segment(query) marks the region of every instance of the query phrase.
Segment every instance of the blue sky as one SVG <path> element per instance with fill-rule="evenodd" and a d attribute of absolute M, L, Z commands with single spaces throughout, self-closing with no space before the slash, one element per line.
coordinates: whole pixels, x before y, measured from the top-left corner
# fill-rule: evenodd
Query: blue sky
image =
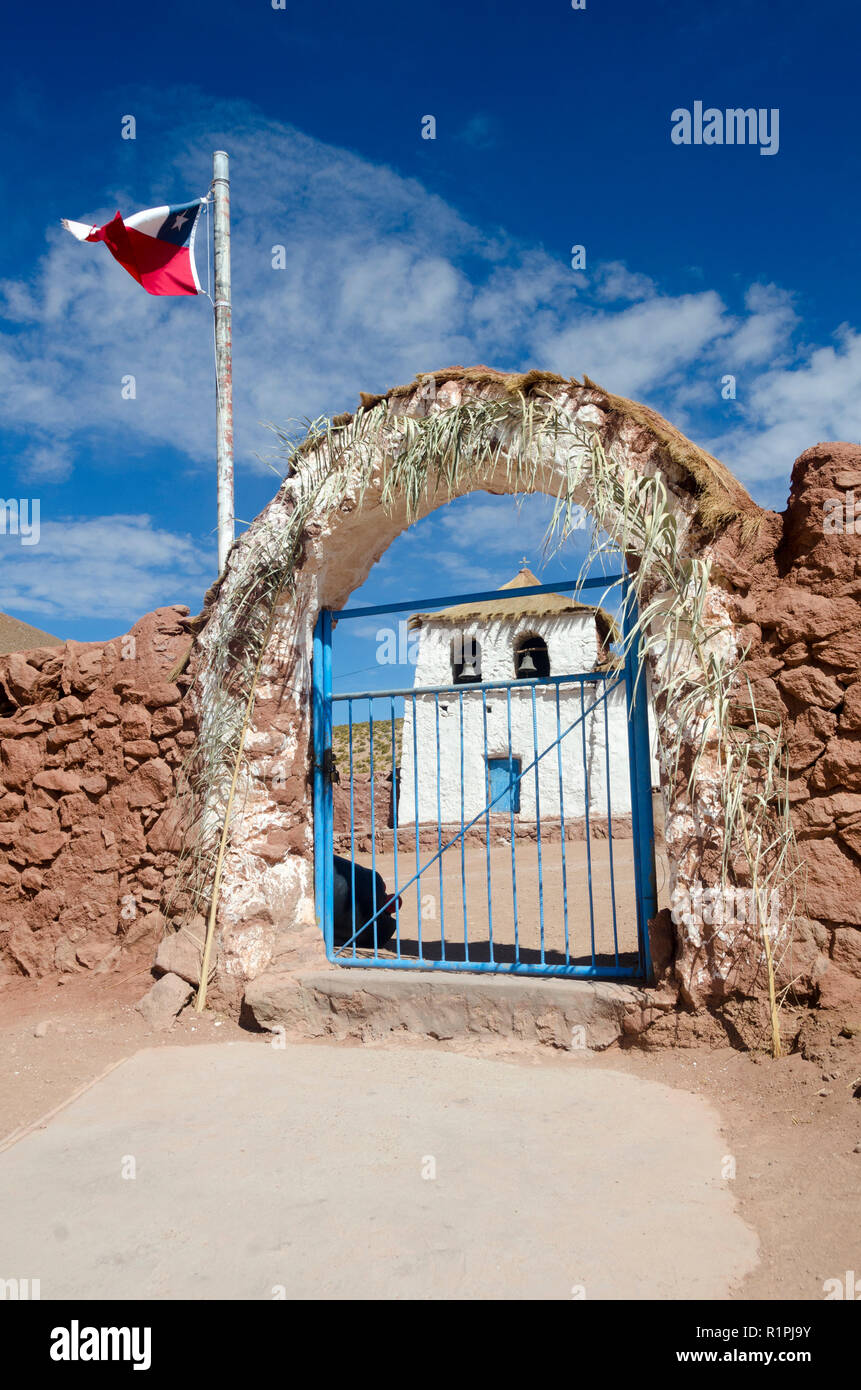
<path fill-rule="evenodd" d="M 852 3 L 710 3 L 589 0 L 582 12 L 561 1 L 410 5 L 195 4 L 179 0 L 163 12 L 50 4 L 5 17 L 2 94 L 4 239 L 0 276 L 3 496 L 40 500 L 39 545 L 0 535 L 0 608 L 67 638 L 112 637 L 157 604 L 185 601 L 195 611 L 215 571 L 211 308 L 206 299 L 151 299 L 98 246 L 78 245 L 59 228 L 60 217 L 92 221 L 206 193 L 212 148 L 228 149 L 232 176 L 237 516 L 250 521 L 277 487 L 266 426 L 352 408 L 360 389 L 376 391 L 452 362 L 587 373 L 611 389 L 648 401 L 731 465 L 761 503 L 783 507 L 793 458 L 817 439 L 858 439 L 861 380 L 858 292 L 857 58 L 861 21 Z M 363 602 L 497 584 L 511 577 L 524 553 L 537 570 L 547 503 L 476 497 L 423 523 L 393 546 L 362 589 Z M 773 157 L 746 146 L 676 146 L 670 139 L 672 110 L 694 104 L 779 109 L 780 148 Z M 541 577 L 577 572 L 579 538 Z M 271 247 L 287 246 L 287 270 L 272 270 Z M 572 245 L 586 246 L 586 271 L 570 268 Z M 736 375 L 737 399 L 721 399 L 721 377 Z M 421 118 L 435 115 L 437 139 L 421 140 Z M 136 140 L 120 139 L 124 115 L 136 116 Z M 136 376 L 136 400 L 122 400 L 121 379 Z"/>

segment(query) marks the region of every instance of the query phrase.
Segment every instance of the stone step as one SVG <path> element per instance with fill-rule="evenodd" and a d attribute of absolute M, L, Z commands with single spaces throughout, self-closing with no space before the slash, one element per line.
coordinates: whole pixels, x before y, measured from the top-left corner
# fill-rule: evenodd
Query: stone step
<path fill-rule="evenodd" d="M 406 1034 L 438 1041 L 492 1040 L 565 1049 L 601 1051 L 625 1036 L 634 1037 L 646 1027 L 652 1016 L 652 996 L 644 989 L 624 984 L 567 979 L 527 978 L 522 976 L 334 967 L 327 969 L 264 972 L 247 986 L 245 1002 L 259 1026 L 294 1037 L 365 1041 Z"/>

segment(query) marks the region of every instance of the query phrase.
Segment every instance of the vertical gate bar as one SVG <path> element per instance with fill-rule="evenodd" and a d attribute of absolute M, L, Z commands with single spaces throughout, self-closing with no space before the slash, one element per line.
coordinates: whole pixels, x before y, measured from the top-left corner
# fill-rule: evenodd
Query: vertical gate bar
<path fill-rule="evenodd" d="M 463 691 L 458 691 L 459 709 L 460 760 L 460 835 L 463 919 L 464 939 L 464 961 L 469 962 L 468 924 L 467 909 L 465 856 L 465 797 L 464 752 L 463 699 Z"/>
<path fill-rule="evenodd" d="M 625 684 L 628 721 L 628 735 L 635 878 L 640 968 L 644 978 L 651 981 L 652 975 L 648 923 L 657 910 L 654 857 L 654 831 L 652 802 L 646 673 L 642 670 L 642 683 L 639 691 L 636 684 L 642 661 L 641 648 L 634 615 L 635 596 L 629 579 L 626 588 L 623 616 L 623 635 L 625 646 Z"/>
<path fill-rule="evenodd" d="M 323 643 L 323 611 L 321 610 L 316 621 L 313 638 L 312 683 L 312 731 L 314 768 L 313 781 L 314 800 L 313 805 L 315 904 L 315 914 L 322 934 L 326 939 L 325 920 L 325 829 L 323 756 L 324 744 Z"/>
<path fill-rule="evenodd" d="M 439 696 L 438 692 L 434 695 L 435 705 L 436 761 L 437 796 L 438 861 L 439 905 L 441 945 L 441 959 L 445 961 L 444 910 L 444 897 L 442 842 L 441 789 L 440 729 L 439 724 Z"/>
<path fill-rule="evenodd" d="M 516 872 L 516 859 L 514 813 L 514 797 L 512 793 L 509 797 L 510 829 L 512 877 L 512 890 L 514 929 L 515 961 L 519 964 L 519 935 Z M 507 704 L 507 716 L 508 750 L 510 774 L 513 768 L 514 758 L 512 743 L 511 716 L 511 686 L 506 688 Z M 518 796 L 521 796 L 521 783 L 518 779 L 517 786 Z"/>
<path fill-rule="evenodd" d="M 611 782 L 609 739 L 608 698 L 605 685 L 602 703 L 603 703 L 605 739 L 605 761 L 607 793 L 608 842 L 611 898 L 615 960 L 615 965 L 619 965 L 619 956 L 615 891 L 614 864 L 612 825 Z"/>
<path fill-rule="evenodd" d="M 595 965 L 595 929 L 591 853 L 590 794 L 590 781 L 588 767 L 584 697 L 584 682 L 582 678 L 579 685 L 580 695 L 582 746 L 584 773 L 585 829 L 587 860 L 587 873 L 589 896 L 591 944 L 591 957 L 593 969 Z"/>
<path fill-rule="evenodd" d="M 423 960 L 422 931 L 421 884 L 420 878 L 421 872 L 419 834 L 419 794 L 418 771 L 417 714 L 417 705 L 415 693 L 412 697 L 413 768 L 414 774 L 414 819 L 415 841 L 416 874 L 417 930 L 418 958 Z"/>
<path fill-rule="evenodd" d="M 490 793 L 488 759 L 487 706 L 486 691 L 482 690 L 483 737 L 485 789 L 486 868 L 487 884 L 488 929 L 489 939 L 489 961 L 494 963 L 492 911 L 490 836 Z"/>
<path fill-rule="evenodd" d="M 563 910 L 565 953 L 566 964 L 570 962 L 567 887 L 567 872 L 564 805 L 564 787 L 560 706 L 560 683 L 555 685 L 555 703 L 557 746 L 557 759 L 559 782 L 560 831 L 563 894 Z"/>
<path fill-rule="evenodd" d="M 398 808 L 399 768 L 396 755 L 395 699 L 392 695 L 390 701 L 392 802 L 394 883 L 396 930 L 396 956 L 400 960 L 401 954 L 399 912 L 400 910 L 398 888 L 399 881 L 398 862 Z"/>
<path fill-rule="evenodd" d="M 355 882 L 356 878 L 355 845 L 355 817 L 354 772 L 353 724 L 353 702 L 351 698 L 348 703 L 349 735 L 350 796 L 351 855 L 351 884 L 352 950 L 353 959 L 356 959 L 356 945 L 355 934 L 357 929 L 356 912 Z"/>
<path fill-rule="evenodd" d="M 323 610 L 322 644 L 323 724 L 323 752 L 324 768 L 323 787 L 324 825 L 324 917 L 327 955 L 333 952 L 333 875 L 334 868 L 333 845 L 333 779 L 331 773 L 332 739 L 332 616 L 330 610 Z"/>
<path fill-rule="evenodd" d="M 545 944 L 542 853 L 539 773 L 539 760 L 537 719 L 536 686 L 530 686 L 531 700 L 534 755 L 534 769 L 538 879 L 540 938 L 540 955 L 541 965 L 545 964 Z"/>
<path fill-rule="evenodd" d="M 369 698 L 368 702 L 369 722 L 369 749 L 371 816 L 372 864 L 372 875 L 371 879 L 374 944 L 374 958 L 378 959 L 379 923 L 377 916 L 378 905 L 377 898 L 376 853 L 375 800 L 374 720 L 373 715 L 373 699 Z"/>

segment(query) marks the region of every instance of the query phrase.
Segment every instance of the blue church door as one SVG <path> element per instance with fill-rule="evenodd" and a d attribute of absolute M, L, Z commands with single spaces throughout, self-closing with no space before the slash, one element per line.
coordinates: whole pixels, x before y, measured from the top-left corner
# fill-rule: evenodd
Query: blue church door
<path fill-rule="evenodd" d="M 489 803 L 492 812 L 520 813 L 520 788 L 521 758 L 487 758 Z"/>

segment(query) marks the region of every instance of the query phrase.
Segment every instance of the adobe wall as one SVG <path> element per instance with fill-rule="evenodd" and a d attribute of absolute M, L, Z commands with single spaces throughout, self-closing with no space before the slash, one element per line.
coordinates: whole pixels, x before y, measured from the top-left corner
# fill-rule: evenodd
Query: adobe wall
<path fill-rule="evenodd" d="M 171 684 L 167 677 L 190 646 L 186 609 L 172 606 L 145 616 L 126 637 L 105 644 L 71 644 L 0 658 L 0 972 L 35 975 L 118 968 L 129 952 L 146 967 L 166 924 L 159 910 L 175 876 L 178 851 L 176 785 L 180 764 L 194 741 L 196 724 L 185 674 Z M 825 1029 L 842 1020 L 861 1027 L 861 539 L 847 529 L 823 531 L 826 503 L 861 490 L 861 447 L 826 443 L 805 452 L 794 465 L 788 512 L 765 514 L 758 536 L 743 543 L 736 523 L 724 532 L 713 549 L 713 575 L 741 645 L 751 644 L 747 667 L 760 717 L 785 722 L 792 766 L 792 815 L 805 876 L 793 942 L 778 959 L 779 983 L 791 986 L 787 999 L 818 1005 Z M 323 574 L 300 613 L 288 613 L 265 666 L 248 747 L 242 813 L 220 926 L 222 998 L 240 1001 L 244 983 L 290 953 L 319 949 L 311 897 L 311 835 L 308 821 L 310 712 L 304 696 L 314 601 L 343 602 L 351 585 L 346 576 L 336 591 Z M 745 990 L 733 984 L 698 1000 L 688 988 L 699 970 L 710 976 L 717 934 L 706 930 L 698 944 L 679 924 L 665 956 L 666 980 L 680 987 L 689 1007 L 742 1008 Z M 705 881 L 715 869 L 692 830 L 677 822 L 674 854 Z M 286 772 L 273 786 L 265 777 L 275 755 Z M 664 1016 L 650 1030 L 669 1039 L 675 1024 Z M 188 906 L 180 898 L 170 908 L 179 918 Z M 267 814 L 273 795 L 281 818 Z"/>
<path fill-rule="evenodd" d="M 798 878 L 799 912 L 792 941 L 780 960 L 780 982 L 791 986 L 789 995 L 861 1021 L 861 535 L 827 523 L 836 498 L 852 507 L 854 488 L 861 500 L 861 446 L 847 443 L 825 443 L 806 450 L 793 467 L 788 509 L 781 517 L 771 512 L 755 543 L 745 550 L 731 530 L 716 549 L 715 568 L 731 594 L 731 609 L 750 648 L 746 666 L 760 718 L 772 723 L 782 720 L 787 736 L 791 772 L 790 793 L 802 873 Z"/>
<path fill-rule="evenodd" d="M 0 972 L 35 976 L 116 969 L 130 953 L 147 966 L 165 923 L 158 908 L 174 874 L 176 849 L 174 793 L 177 771 L 195 736 L 182 703 L 187 677 L 172 684 L 167 677 L 189 646 L 185 607 L 173 606 L 145 615 L 125 636 L 106 643 L 73 643 L 0 657 Z"/>

